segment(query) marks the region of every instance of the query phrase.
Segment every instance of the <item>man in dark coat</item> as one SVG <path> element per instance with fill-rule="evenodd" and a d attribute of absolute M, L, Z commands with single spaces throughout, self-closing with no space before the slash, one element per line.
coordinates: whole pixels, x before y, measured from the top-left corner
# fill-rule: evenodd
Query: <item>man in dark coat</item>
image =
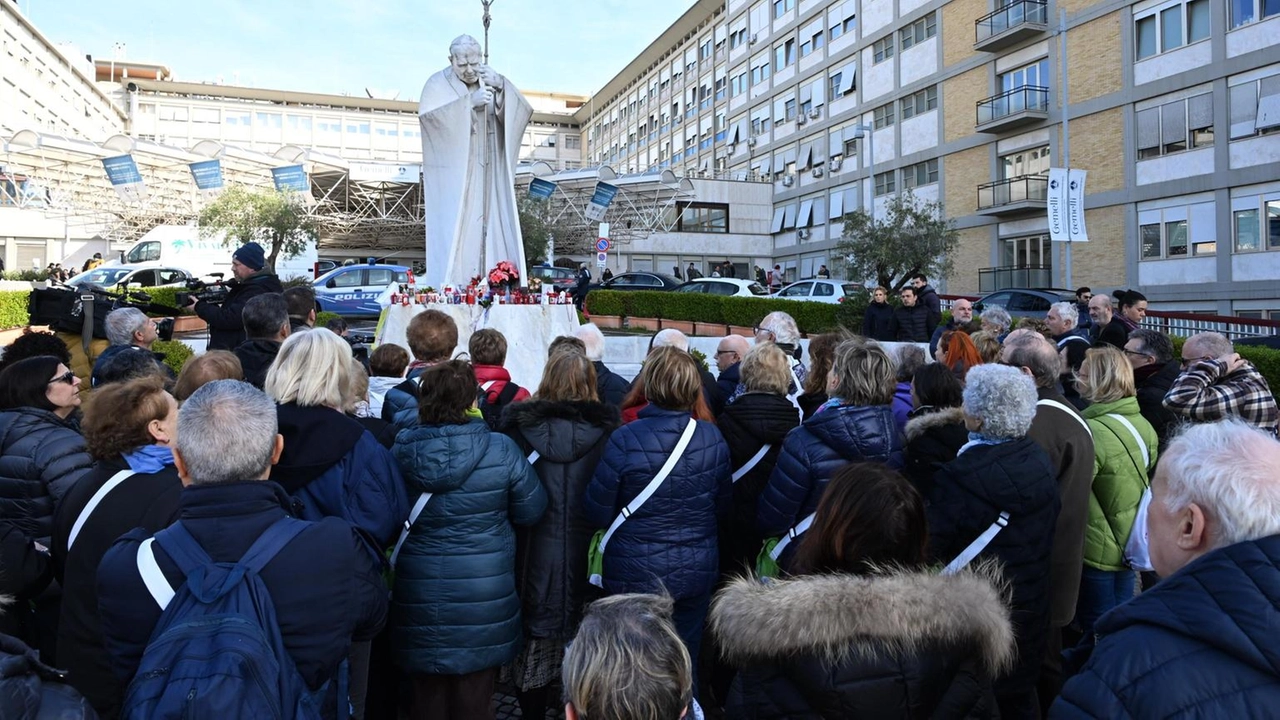
<path fill-rule="evenodd" d="M 1091 652 L 1080 673 L 1068 681 L 1050 716 L 1057 718 L 1259 717 L 1280 708 L 1280 649 L 1275 630 L 1280 624 L 1280 484 L 1275 483 L 1275 468 L 1280 466 L 1280 441 L 1233 418 L 1216 423 L 1192 425 L 1170 442 L 1153 476 L 1147 522 L 1151 562 L 1162 580 L 1149 590 L 1099 618 L 1091 646 L 1082 646 L 1080 653 Z"/>
<path fill-rule="evenodd" d="M 259 389 L 263 388 L 268 371 L 278 354 L 282 343 L 291 334 L 291 322 L 284 296 L 277 293 L 267 293 L 251 298 L 244 306 L 243 323 L 248 339 L 235 348 L 234 352 L 241 362 L 245 380 Z"/>
<path fill-rule="evenodd" d="M 279 486 L 267 480 L 273 462 L 279 458 L 283 443 L 277 434 L 275 404 L 261 392 L 240 381 L 220 380 L 201 387 L 181 406 L 174 461 L 185 486 L 181 496 L 180 522 L 216 563 L 236 563 L 266 530 L 289 517 L 291 501 Z M 377 559 L 367 550 L 357 530 L 337 517 L 317 522 L 294 521 L 306 525 L 259 573 L 274 605 L 283 644 L 308 688 L 315 690 L 338 675 L 340 663 L 348 657 L 352 640 L 370 640 L 386 620 L 387 592 Z M 98 572 L 99 607 L 106 646 L 118 677 L 126 684 L 133 678 L 163 611 L 139 572 L 139 554 L 149 553 L 170 587 L 179 588 L 186 582 L 180 569 L 157 541 L 144 544 L 153 534 L 138 528 L 119 539 L 105 555 Z"/>
<path fill-rule="evenodd" d="M 1043 709 L 1057 696 L 1062 684 L 1062 652 L 1064 631 L 1075 616 L 1083 559 L 1084 538 L 1088 517 L 1095 458 L 1092 435 L 1082 416 L 1057 389 L 1061 364 L 1060 356 L 1055 347 L 1040 334 L 1030 330 L 1016 330 L 1006 339 L 1001 359 L 1003 363 L 1018 368 L 1033 379 L 1037 392 L 1036 412 L 1027 436 L 1036 442 L 1048 455 L 1051 465 L 1055 470 L 1061 506 L 1054 529 L 1054 539 L 1050 565 L 1050 608 L 1049 631 L 1038 690 Z"/>
<path fill-rule="evenodd" d="M 284 290 L 284 297 L 287 303 L 290 328 L 291 333 L 312 329 L 315 325 L 316 309 L 316 297 L 314 287 L 309 284 L 305 285 L 295 285 Z"/>
<path fill-rule="evenodd" d="M 917 292 L 915 288 L 905 285 L 900 292 L 902 306 L 894 310 L 891 326 L 891 335 L 899 342 L 910 342 L 925 343 L 929 342 L 932 328 L 930 321 L 931 316 L 927 308 L 918 303 Z"/>
<path fill-rule="evenodd" d="M 936 290 L 928 284 L 926 275 L 922 273 L 917 273 L 911 277 L 911 284 L 916 290 L 919 304 L 923 305 L 928 310 L 928 324 L 930 331 L 941 323 L 942 315 L 940 298 Z"/>
<path fill-rule="evenodd" d="M 1089 302 L 1089 312 L 1092 322 L 1093 339 L 1095 343 L 1105 343 L 1122 350 L 1128 338 L 1128 329 L 1120 319 L 1114 314 L 1110 297 L 1105 295 L 1095 295 Z"/>
<path fill-rule="evenodd" d="M 1086 402 L 1081 400 L 1074 381 L 1074 372 L 1078 371 L 1084 360 L 1086 351 L 1091 347 L 1092 341 L 1087 332 L 1078 327 L 1078 312 L 1074 303 L 1060 302 L 1052 305 L 1046 316 L 1046 323 L 1059 352 L 1065 355 L 1066 362 L 1062 370 L 1061 380 L 1063 389 L 1063 395 L 1072 401 L 1078 408 L 1083 408 Z"/>
<path fill-rule="evenodd" d="M 246 339 L 242 318 L 243 309 L 249 300 L 256 296 L 267 293 L 283 293 L 283 287 L 275 274 L 265 267 L 265 252 L 257 242 L 249 242 L 235 251 L 232 260 L 232 270 L 235 280 L 230 284 L 231 289 L 225 301 L 220 305 L 198 301 L 193 297 L 187 307 L 193 309 L 197 315 L 209 324 L 209 336 L 208 349 L 233 350 Z"/>
<path fill-rule="evenodd" d="M 961 298 L 953 302 L 951 306 L 952 318 L 944 325 L 938 325 L 934 330 L 930 339 L 930 357 L 936 357 L 937 347 L 944 332 L 960 329 L 967 332 L 973 320 L 973 305 L 971 301 Z"/>
<path fill-rule="evenodd" d="M 1139 406 L 1141 414 L 1154 428 L 1159 439 L 1158 454 L 1162 454 L 1179 421 L 1178 415 L 1164 406 L 1163 399 L 1178 377 L 1181 371 L 1180 361 L 1174 357 L 1174 348 L 1170 339 L 1158 331 L 1147 328 L 1140 328 L 1131 332 L 1129 338 L 1124 347 L 1124 352 L 1133 368 Z"/>
<path fill-rule="evenodd" d="M 580 326 L 573 334 L 584 343 L 587 358 L 592 362 L 596 372 L 598 397 L 603 402 L 616 408 L 620 407 L 630 387 L 630 382 L 610 369 L 603 363 L 604 345 L 604 336 L 597 326 L 591 323 Z"/>
<path fill-rule="evenodd" d="M 729 398 L 733 396 L 740 382 L 740 368 L 742 360 L 750 349 L 749 343 L 745 337 L 738 335 L 728 335 L 719 341 L 714 360 L 719 372 L 715 382 L 718 392 L 714 397 L 719 401 L 717 406 L 711 408 L 713 413 L 718 416 L 722 413 Z"/>

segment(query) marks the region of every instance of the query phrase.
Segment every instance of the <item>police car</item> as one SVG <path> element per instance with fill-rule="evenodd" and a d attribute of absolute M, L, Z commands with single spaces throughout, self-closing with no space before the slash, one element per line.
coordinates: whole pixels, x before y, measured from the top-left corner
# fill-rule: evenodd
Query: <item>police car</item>
<path fill-rule="evenodd" d="M 322 275 L 313 282 L 318 311 L 329 311 L 345 316 L 378 316 L 381 308 L 376 300 L 390 284 L 407 284 L 409 267 L 396 265 L 351 265 L 336 268 Z"/>

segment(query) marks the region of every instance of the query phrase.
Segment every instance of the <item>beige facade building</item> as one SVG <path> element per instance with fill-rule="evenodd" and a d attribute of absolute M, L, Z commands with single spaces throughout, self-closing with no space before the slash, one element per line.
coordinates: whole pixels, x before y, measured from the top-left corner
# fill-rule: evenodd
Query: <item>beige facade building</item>
<path fill-rule="evenodd" d="M 764 180 L 773 184 L 773 212 L 764 250 L 794 277 L 810 276 L 820 264 L 840 265 L 833 252 L 844 212 L 881 206 L 890 195 L 905 190 L 941 202 L 962 233 L 954 270 L 943 286 L 952 293 L 979 293 L 1012 286 L 1091 285 L 1097 290 L 1136 286 L 1161 308 L 1280 318 L 1280 14 L 1265 0 L 1147 0 L 1143 2 L 1071 0 L 843 0 L 698 1 L 577 113 L 587 139 L 587 161 L 630 173 L 663 166 L 682 174 Z M 1090 242 L 1073 244 L 1068 279 L 1063 245 L 1049 242 L 1046 204 L 1049 166 L 1060 167 L 1068 150 L 1070 167 L 1087 170 L 1086 221 Z M 631 259 L 646 262 L 645 246 L 637 242 Z M 1065 59 L 1059 24 L 1065 14 Z M 730 217 L 729 234 L 743 233 Z"/>

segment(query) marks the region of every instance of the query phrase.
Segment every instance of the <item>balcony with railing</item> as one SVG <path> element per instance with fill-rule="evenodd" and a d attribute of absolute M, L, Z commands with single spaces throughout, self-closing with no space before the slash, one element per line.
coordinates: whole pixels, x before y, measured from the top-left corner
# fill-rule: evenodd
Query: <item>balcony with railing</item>
<path fill-rule="evenodd" d="M 1013 128 L 1047 119 L 1049 108 L 1049 87 L 1027 85 L 1014 88 L 998 95 L 979 101 L 976 105 L 976 131 L 987 133 L 1001 132 Z"/>
<path fill-rule="evenodd" d="M 1047 31 L 1047 0 L 1014 0 L 1014 1 L 975 21 L 975 51 L 994 52 L 1018 43 Z"/>
<path fill-rule="evenodd" d="M 979 269 L 979 292 L 985 294 L 1011 288 L 1043 288 L 1052 287 L 1053 283 L 1051 266 L 1045 265 L 1037 266 L 1010 266 Z"/>
<path fill-rule="evenodd" d="M 1047 175 L 1023 175 L 978 186 L 978 198 L 977 215 L 998 216 L 1019 214 L 1031 211 L 1045 211 L 1047 204 L 1048 180 Z"/>

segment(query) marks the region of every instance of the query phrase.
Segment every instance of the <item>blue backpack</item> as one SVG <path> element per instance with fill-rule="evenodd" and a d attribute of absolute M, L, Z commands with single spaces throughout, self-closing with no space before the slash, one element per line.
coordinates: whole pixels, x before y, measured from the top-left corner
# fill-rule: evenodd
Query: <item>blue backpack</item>
<path fill-rule="evenodd" d="M 129 720 L 276 718 L 284 720 L 318 718 L 328 683 L 312 694 L 284 647 L 270 594 L 258 572 L 310 523 L 286 517 L 273 524 L 257 539 L 238 563 L 215 563 L 180 521 L 140 545 L 137 563 L 146 586 L 164 611 L 145 649 L 137 672 L 127 690 L 120 717 Z M 153 539 L 178 566 L 187 580 L 175 592 L 161 572 L 151 548 Z M 338 675 L 339 707 L 345 707 L 345 662 Z"/>

